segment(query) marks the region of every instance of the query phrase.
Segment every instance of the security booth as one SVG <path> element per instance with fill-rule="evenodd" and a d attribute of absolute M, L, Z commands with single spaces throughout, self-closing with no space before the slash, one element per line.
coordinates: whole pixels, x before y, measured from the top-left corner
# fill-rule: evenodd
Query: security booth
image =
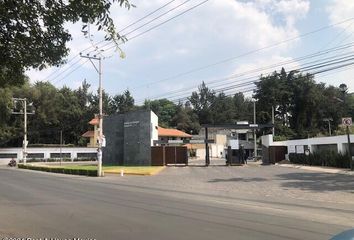
<path fill-rule="evenodd" d="M 204 140 L 206 152 L 205 150 L 205 166 L 210 166 L 210 161 L 209 144 L 210 142 L 208 130 L 212 128 L 216 128 L 231 129 L 236 130 L 241 129 L 258 130 L 268 128 L 273 128 L 274 124 L 249 124 L 245 122 L 234 124 L 223 124 L 219 125 L 207 124 L 200 126 L 205 129 L 205 135 Z M 247 156 L 247 152 L 243 143 L 237 139 L 230 139 L 228 142 L 226 157 L 227 155 L 226 162 L 227 165 L 237 165 L 245 163 Z M 254 139 L 254 147 L 255 145 L 254 151 L 257 151 L 256 143 L 256 139 Z"/>

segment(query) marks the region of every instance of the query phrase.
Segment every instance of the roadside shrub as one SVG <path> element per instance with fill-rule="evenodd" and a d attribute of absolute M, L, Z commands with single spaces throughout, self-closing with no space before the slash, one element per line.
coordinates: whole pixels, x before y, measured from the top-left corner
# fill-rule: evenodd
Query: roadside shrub
<path fill-rule="evenodd" d="M 344 168 L 348 168 L 350 167 L 350 163 L 348 155 L 328 150 L 329 151 L 324 151 L 311 153 L 307 156 L 304 154 L 289 153 L 289 159 L 291 163 L 298 164 L 314 166 L 324 166 L 331 167 Z"/>
<path fill-rule="evenodd" d="M 47 172 L 58 173 L 76 175 L 93 176 L 97 176 L 97 170 L 78 169 L 74 169 L 55 167 L 38 166 L 30 165 L 18 164 L 18 168 L 25 169 L 41 171 Z"/>
<path fill-rule="evenodd" d="M 79 161 L 96 161 L 96 159 L 92 158 L 74 158 L 73 162 L 74 160 L 74 162 Z"/>

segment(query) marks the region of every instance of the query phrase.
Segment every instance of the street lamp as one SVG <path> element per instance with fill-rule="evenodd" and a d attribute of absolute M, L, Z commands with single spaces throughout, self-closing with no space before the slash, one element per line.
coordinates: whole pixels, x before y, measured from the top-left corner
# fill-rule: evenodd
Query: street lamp
<path fill-rule="evenodd" d="M 351 149 L 350 132 L 349 125 L 346 125 L 346 129 L 348 142 L 348 152 L 350 164 L 350 169 L 353 170 L 353 163 Z M 343 99 L 344 107 L 346 107 L 346 94 L 348 90 L 348 89 L 347 85 L 343 83 L 344 84 L 340 84 L 339 88 L 343 95 Z"/>

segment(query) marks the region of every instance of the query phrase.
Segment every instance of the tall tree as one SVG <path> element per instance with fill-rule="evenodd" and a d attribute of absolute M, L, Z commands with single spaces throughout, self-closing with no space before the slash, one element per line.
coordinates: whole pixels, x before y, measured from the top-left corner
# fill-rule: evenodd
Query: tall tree
<path fill-rule="evenodd" d="M 212 114 L 211 107 L 215 99 L 215 92 L 209 89 L 203 81 L 199 88 L 198 87 L 198 92 L 192 92 L 192 94 L 189 100 L 190 103 L 197 115 L 198 115 L 199 121 L 202 124 L 213 123 L 213 118 Z"/>
<path fill-rule="evenodd" d="M 148 109 L 153 111 L 159 118 L 159 123 L 161 127 L 172 127 L 173 125 L 172 120 L 176 113 L 176 104 L 166 99 L 160 99 L 158 100 L 146 100 L 143 107 L 144 109 Z"/>
<path fill-rule="evenodd" d="M 134 108 L 134 99 L 131 95 L 129 90 L 125 90 L 123 94 L 119 94 L 114 96 L 112 100 L 112 104 L 115 111 L 119 113 L 125 113 L 133 110 Z"/>
<path fill-rule="evenodd" d="M 75 23 L 80 21 L 84 24 L 83 31 L 85 31 L 88 24 L 92 24 L 97 27 L 98 31 L 102 30 L 106 32 L 106 40 L 111 40 L 116 41 L 122 38 L 117 32 L 110 14 L 111 4 L 115 2 L 122 6 L 128 8 L 132 5 L 126 0 L 92 0 L 88 1 L 76 0 L 69 1 L 61 0 L 26 0 L 22 1 L 6 0 L 1 0 L 0 5 L 0 50 L 1 54 L 0 69 L 0 88 L 9 85 L 19 85 L 24 83 L 24 71 L 29 67 L 41 69 L 49 66 L 62 64 L 69 51 L 65 44 L 73 37 L 64 27 L 67 22 Z"/>
<path fill-rule="evenodd" d="M 199 124 L 197 115 L 194 113 L 188 102 L 185 105 L 181 104 L 181 103 L 177 105 L 176 109 L 176 113 L 172 120 L 172 126 L 177 128 L 177 129 L 181 130 L 190 134 L 198 134 L 198 133 L 200 129 L 200 124 Z"/>
<path fill-rule="evenodd" d="M 212 115 L 212 123 L 215 124 L 225 124 L 230 123 L 230 124 L 235 122 L 236 112 L 235 106 L 234 106 L 232 97 L 227 96 L 223 93 L 219 93 L 214 99 L 213 103 L 210 107 L 210 108 Z"/>

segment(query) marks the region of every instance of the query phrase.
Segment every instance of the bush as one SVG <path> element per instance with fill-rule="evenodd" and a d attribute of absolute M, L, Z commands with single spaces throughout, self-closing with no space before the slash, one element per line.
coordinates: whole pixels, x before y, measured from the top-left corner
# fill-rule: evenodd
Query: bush
<path fill-rule="evenodd" d="M 79 161 L 96 161 L 96 159 L 92 158 L 74 158 L 73 162 L 74 160 L 74 162 Z"/>
<path fill-rule="evenodd" d="M 314 166 L 324 166 L 331 167 L 344 168 L 348 168 L 350 167 L 350 163 L 348 155 L 329 150 L 327 151 L 323 151 L 319 152 L 311 153 L 307 156 L 304 154 L 289 153 L 289 158 L 290 162 L 296 164 L 300 164 Z"/>
<path fill-rule="evenodd" d="M 56 167 L 37 166 L 30 165 L 18 164 L 18 168 L 33 170 L 48 172 L 57 173 L 69 174 L 76 175 L 93 176 L 97 176 L 97 170 L 78 169 L 72 169 Z"/>

